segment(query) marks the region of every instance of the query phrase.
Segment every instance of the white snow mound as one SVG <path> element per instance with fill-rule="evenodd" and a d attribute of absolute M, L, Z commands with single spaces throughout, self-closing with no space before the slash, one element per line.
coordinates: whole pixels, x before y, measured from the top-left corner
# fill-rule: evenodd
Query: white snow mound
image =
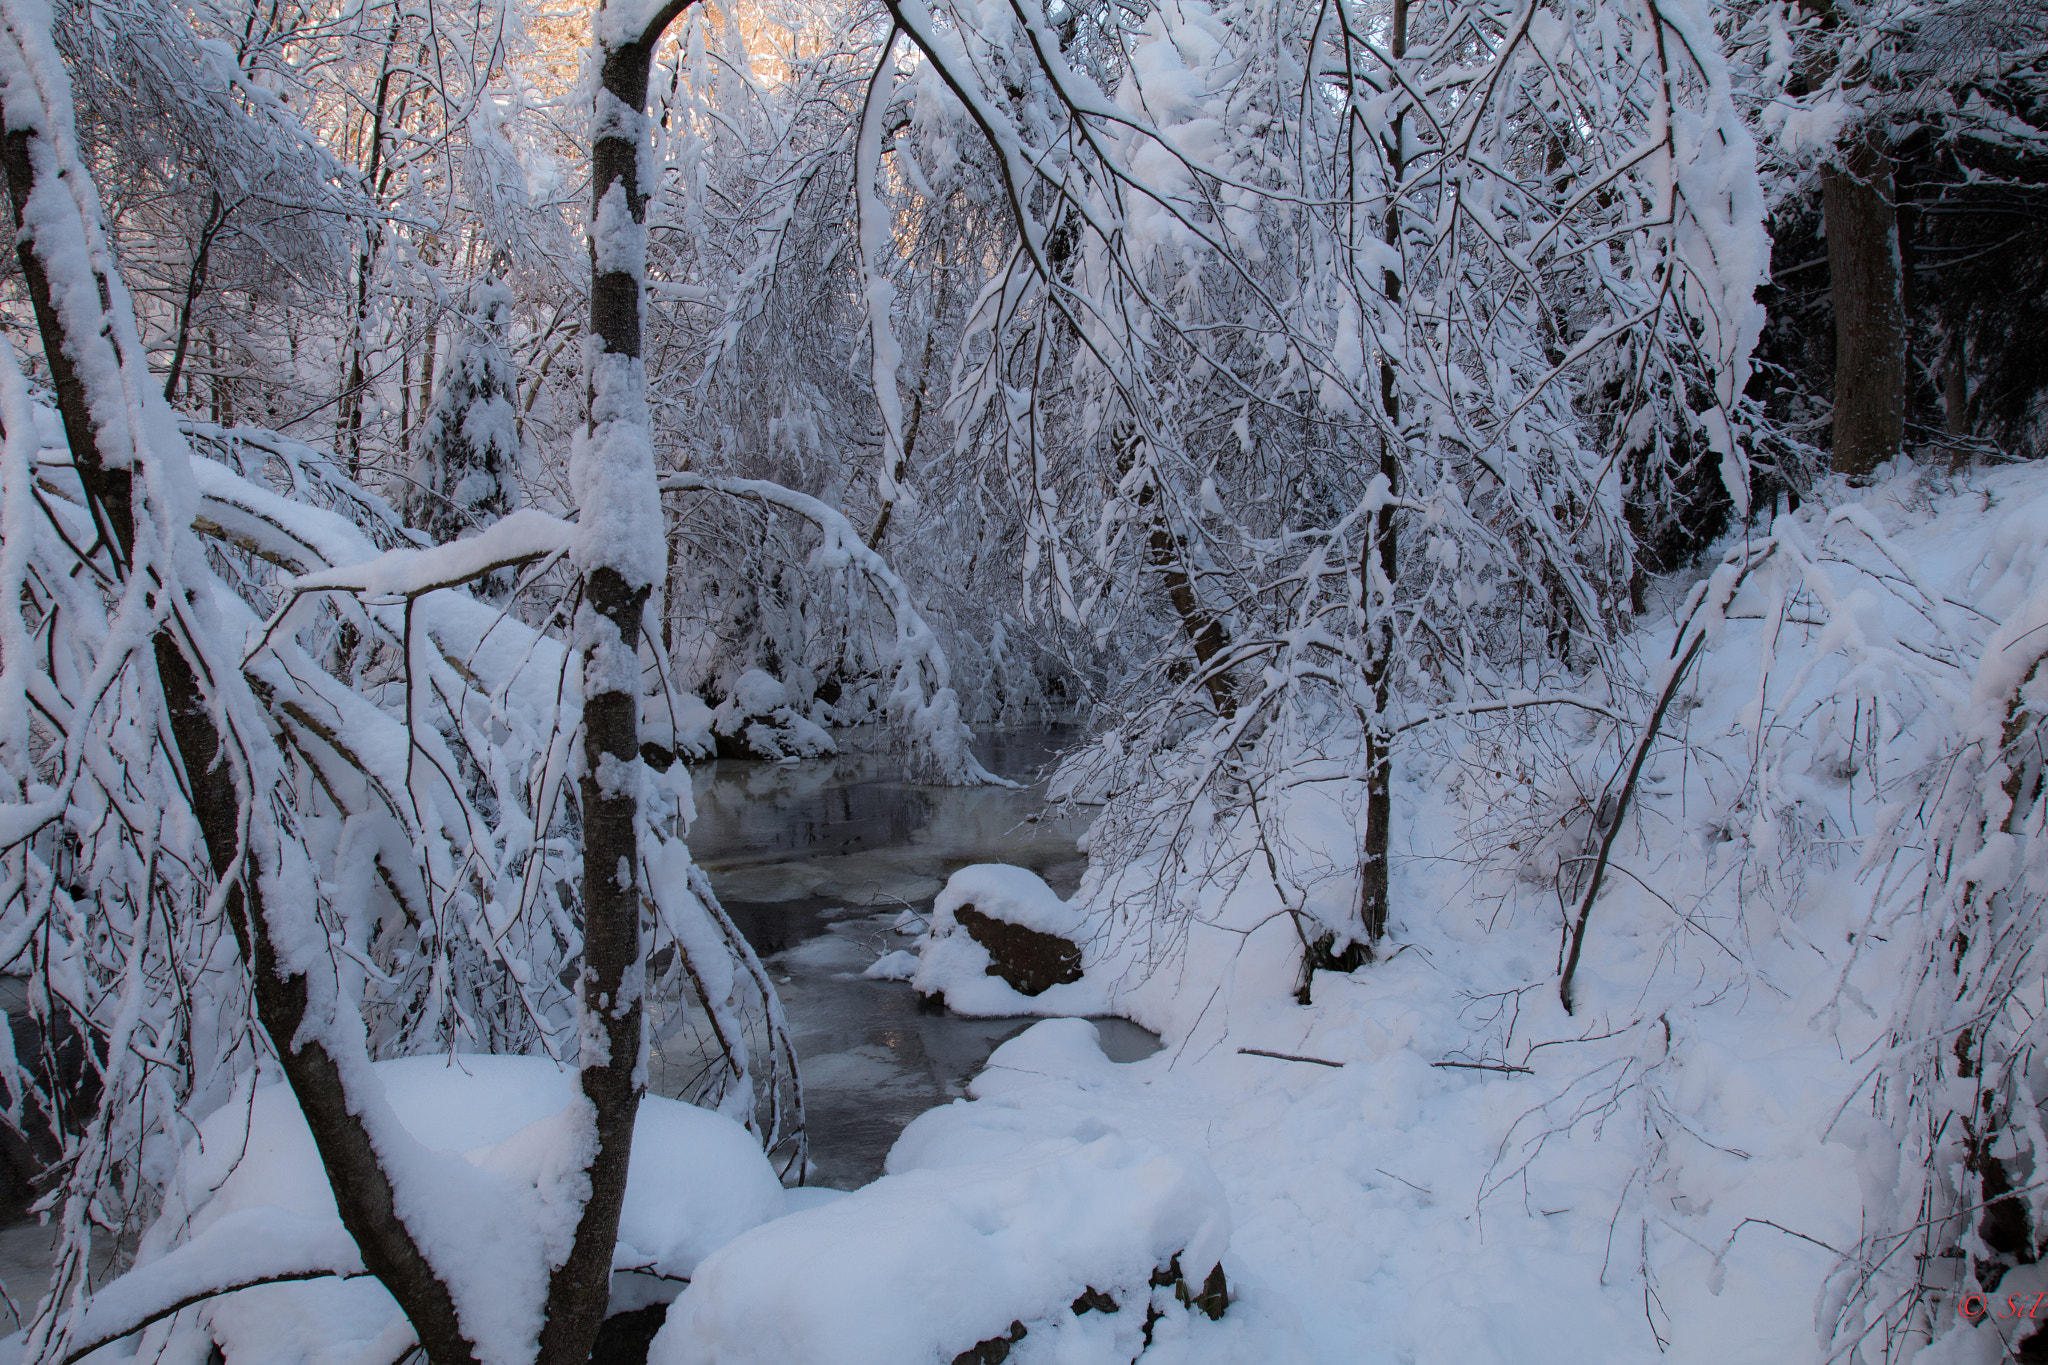
<path fill-rule="evenodd" d="M 763 716 L 789 704 L 787 689 L 781 681 L 761 669 L 750 669 L 741 674 L 734 685 L 732 695 L 740 714 L 748 716 Z"/>
<path fill-rule="evenodd" d="M 998 920 L 1076 941 L 1086 928 L 1086 919 L 1078 909 L 1059 897 L 1038 875 L 1024 868 L 1003 864 L 976 864 L 956 871 L 934 903 L 932 922 L 934 934 L 957 925 L 956 912 L 964 905 L 972 905 L 980 912 Z"/>
<path fill-rule="evenodd" d="M 739 1124 L 677 1101 L 647 1096 L 639 1108 L 615 1268 L 689 1277 L 701 1260 L 736 1235 L 784 1212 L 784 1193 L 765 1154 Z M 144 1235 L 137 1273 L 230 1219 L 291 1217 L 308 1235 L 347 1243 L 320 1158 L 289 1087 L 272 1084 L 210 1116 L 186 1150 L 164 1217 Z M 387 1061 L 374 1066 L 394 1115 L 427 1149 L 455 1155 L 515 1186 L 560 1151 L 559 1126 L 582 1099 L 575 1074 L 544 1058 L 467 1055 Z M 374 1278 L 269 1284 L 213 1299 L 205 1309 L 229 1365 L 337 1365 L 362 1359 L 373 1342 L 404 1330 L 396 1304 Z M 435 1189 L 405 1191 L 403 1198 L 432 1199 Z"/>
<path fill-rule="evenodd" d="M 889 1175 L 833 1203 L 797 1212 L 744 1234 L 707 1259 L 671 1311 L 649 1355 L 649 1365 L 900 1365 L 948 1360 L 1022 1321 L 1030 1333 L 1019 1359 L 1038 1356 L 1057 1339 L 1079 1340 L 1085 1334 L 1070 1307 L 1088 1288 L 1109 1294 L 1126 1306 L 1117 1314 L 1089 1314 L 1085 1335 L 1137 1337 L 1152 1290 L 1149 1278 L 1178 1253 L 1187 1282 L 1199 1285 L 1229 1241 L 1229 1218 L 1221 1185 L 1202 1158 L 1109 1135 L 1086 1141 L 1065 1138 L 1033 1144 L 997 1160 Z"/>

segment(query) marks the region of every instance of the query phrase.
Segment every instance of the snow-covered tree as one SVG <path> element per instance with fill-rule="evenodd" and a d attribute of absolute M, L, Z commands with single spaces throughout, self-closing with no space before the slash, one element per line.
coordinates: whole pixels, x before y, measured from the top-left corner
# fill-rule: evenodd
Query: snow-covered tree
<path fill-rule="evenodd" d="M 513 302 L 512 293 L 498 277 L 486 275 L 470 288 L 467 306 L 455 319 L 448 351 L 437 376 L 433 404 L 417 431 L 413 475 L 405 500 L 409 520 L 439 545 L 482 530 L 520 505 L 518 478 L 522 451 L 517 376 L 506 338 Z"/>
<path fill-rule="evenodd" d="M 5 1076 L 16 1122 L 45 1121 L 61 1151 L 49 1196 L 65 1235 L 54 1286 L 30 1326 L 30 1355 L 55 1360 L 166 1319 L 192 1339 L 183 1305 L 254 1281 L 369 1272 L 395 1301 L 430 1360 L 585 1359 L 604 1308 L 646 1029 L 705 1027 L 710 1059 L 699 1094 L 802 1159 L 792 1059 L 768 979 L 672 836 L 687 800 L 640 770 L 638 612 L 662 550 L 652 466 L 630 458 L 647 447 L 635 361 L 603 363 L 580 526 L 527 510 L 441 552 L 414 549 L 389 508 L 327 458 L 276 434 L 178 422 L 154 379 L 71 120 L 71 90 L 40 3 L 0 9 L 0 94 L 13 130 L 7 165 L 19 250 L 58 410 L 39 409 L 10 350 L 0 374 L 7 621 L 0 628 L 7 791 L 0 923 L 37 1018 L 93 1036 L 91 1113 L 24 1057 Z M 181 1243 L 178 1213 L 157 1203 L 193 1123 L 260 1079 L 287 1082 L 325 1167 L 339 1224 L 294 1246 L 227 1236 Z M 552 1055 L 582 1068 L 587 1098 L 566 1115 L 563 1156 L 531 1179 L 443 1165 L 396 1120 L 371 1062 L 383 1057 L 472 1050 Z M 580 653 L 451 588 L 500 567 L 566 557 L 588 577 Z M 161 1214 L 158 1260 L 96 1294 L 105 1242 Z M 316 661 L 345 626 L 378 665 L 336 678 Z M 602 261 L 627 279 L 625 306 L 638 309 L 631 226 Z M 573 816 L 566 772 L 572 753 L 587 756 Z M 651 983 L 645 957 L 651 938 L 667 963 Z M 636 116 L 622 114 L 629 169 Z M 622 196 L 598 196 L 600 227 Z"/>
<path fill-rule="evenodd" d="M 1092 846 L 1128 860 L 1168 830 L 1166 861 L 1201 860 L 1206 837 L 1173 815 L 1165 793 L 1207 790 L 1231 819 L 1262 821 L 1256 788 L 1316 754 L 1351 753 L 1364 787 L 1365 831 L 1350 904 L 1294 907 L 1319 953 L 1370 943 L 1386 926 L 1387 787 L 1393 732 L 1428 715 L 1570 692 L 1591 665 L 1608 666 L 1633 577 L 1630 508 L 1655 505 L 1674 475 L 1676 444 L 1705 449 L 1738 508 L 1750 497 L 1747 373 L 1767 252 L 1753 149 L 1705 6 L 1410 4 L 1371 17 L 1310 5 L 1277 20 L 1258 8 L 1182 4 L 1114 14 L 1028 5 L 1005 14 L 903 3 L 889 12 L 919 56 L 905 68 L 886 43 L 862 124 L 862 257 L 886 479 L 903 439 L 894 286 L 903 231 L 883 231 L 892 186 L 902 213 L 937 212 L 959 184 L 978 183 L 1014 220 L 955 346 L 952 479 L 1000 486 L 1010 499 L 1032 617 L 1128 650 L 1133 677 L 1102 786 L 1129 796 L 1111 804 Z M 980 142 L 985 166 L 955 151 Z M 1284 821 L 1262 836 L 1284 850 Z"/>

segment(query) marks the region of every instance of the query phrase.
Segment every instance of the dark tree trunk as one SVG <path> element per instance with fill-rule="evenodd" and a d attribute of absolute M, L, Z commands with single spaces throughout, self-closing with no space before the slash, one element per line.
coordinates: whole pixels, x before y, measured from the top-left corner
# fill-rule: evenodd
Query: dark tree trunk
<path fill-rule="evenodd" d="M 640 761 L 637 652 L 651 584 L 630 581 L 618 567 L 587 567 L 583 577 L 585 675 L 601 688 L 584 697 L 585 767 L 579 781 L 584 847 L 582 1010 L 603 1034 L 601 1042 L 586 1034 L 580 1072 L 581 1089 L 593 1108 L 597 1145 L 587 1170 L 589 1189 L 568 1257 L 551 1274 L 538 1365 L 581 1365 L 588 1361 L 607 1307 L 612 1261 L 628 1172 L 634 1121 L 644 1086 L 641 1069 L 644 971 L 635 784 L 603 781 L 601 772 L 637 772 Z M 600 85 L 592 159 L 593 225 L 603 224 L 607 197 L 621 194 L 635 226 L 645 222 L 647 191 L 638 181 L 641 127 L 655 45 L 687 0 L 671 0 L 636 34 L 596 42 Z M 602 422 L 645 422 L 644 376 L 636 366 L 642 354 L 642 244 L 639 268 L 624 268 L 615 243 L 599 252 L 600 227 L 592 227 L 591 331 L 599 344 L 596 366 L 621 357 L 637 393 L 599 395 L 594 378 L 589 439 L 596 443 Z M 644 496 L 660 505 L 650 464 Z M 601 36 L 612 18 L 601 8 L 595 19 Z"/>
<path fill-rule="evenodd" d="M 1944 361 L 1943 386 L 1945 430 L 1950 437 L 1965 437 L 1969 432 L 1965 341 L 1959 328 L 1949 339 Z"/>
<path fill-rule="evenodd" d="M 1182 545 L 1156 512 L 1148 540 L 1148 559 L 1160 573 L 1169 598 L 1194 650 L 1198 676 L 1220 715 L 1231 716 L 1235 710 L 1235 690 L 1230 672 L 1215 662 L 1228 645 L 1228 635 L 1221 618 L 1203 610 L 1196 595 L 1192 579 L 1185 565 Z M 1148 487 L 1144 501 L 1150 499 L 1156 491 Z"/>
<path fill-rule="evenodd" d="M 356 289 L 348 347 L 349 359 L 338 416 L 340 443 L 346 448 L 346 469 L 351 479 L 361 476 L 363 410 L 368 381 L 367 358 L 370 282 L 381 244 L 381 232 L 378 223 L 367 223 L 357 260 Z M 379 203 L 391 173 L 383 165 L 383 145 L 393 79 L 393 56 L 401 22 L 394 18 L 383 48 L 371 123 L 369 156 L 362 180 L 363 190 Z"/>
<path fill-rule="evenodd" d="M 1896 456 L 1903 440 L 1905 385 L 1905 325 L 1893 179 L 1889 159 L 1873 134 L 1864 134 L 1842 152 L 1841 163 L 1823 171 L 1823 196 L 1836 333 L 1832 469 L 1853 479 L 1867 478 L 1877 465 Z"/>
<path fill-rule="evenodd" d="M 1380 370 L 1381 399 L 1388 427 L 1380 446 L 1380 472 L 1388 484 L 1387 501 L 1378 510 L 1360 563 L 1361 597 L 1368 613 L 1365 680 L 1376 710 L 1365 736 L 1366 824 L 1360 874 L 1359 915 L 1367 938 L 1362 957 L 1370 959 L 1373 945 L 1385 935 L 1390 913 L 1391 732 L 1387 719 L 1394 640 L 1391 593 L 1397 578 L 1398 521 L 1391 499 L 1399 494 L 1401 479 L 1400 406 L 1393 362 L 1383 357 Z M 1405 56 L 1408 0 L 1394 0 L 1389 49 L 1396 62 Z M 1387 148 L 1391 181 L 1398 183 L 1405 169 L 1402 147 L 1405 116 L 1396 114 Z M 1385 243 L 1398 252 L 1401 226 L 1398 208 L 1390 201 L 1384 226 Z M 1387 597 L 1376 620 L 1370 618 L 1374 569 L 1386 586 Z M 1400 276 L 1390 268 L 1383 277 L 1383 292 L 1390 303 L 1399 304 L 1402 286 Z M 1338 960 L 1333 966 L 1355 965 Z"/>
<path fill-rule="evenodd" d="M 197 303 L 203 292 L 208 273 L 212 246 L 233 208 L 224 204 L 219 191 L 212 192 L 209 215 L 200 235 L 188 276 L 187 286 L 180 310 L 176 344 L 163 390 L 166 401 L 172 401 L 184 367 Z"/>
<path fill-rule="evenodd" d="M 1149 479 L 1138 493 L 1137 503 L 1151 513 L 1146 553 L 1148 565 L 1159 573 L 1170 602 L 1195 655 L 1197 675 L 1220 715 L 1229 716 L 1235 712 L 1235 683 L 1228 669 L 1215 663 L 1228 647 L 1229 635 L 1220 617 L 1202 609 L 1186 560 L 1184 543 L 1170 530 L 1156 483 Z M 1116 455 L 1119 475 L 1127 475 L 1135 465 L 1144 437 L 1132 428 L 1117 436 Z"/>
<path fill-rule="evenodd" d="M 234 764 L 222 760 L 222 743 L 195 655 L 187 655 L 182 606 L 173 604 L 170 626 L 156 634 L 152 650 L 175 744 L 213 873 L 230 886 L 225 910 L 251 972 L 260 1017 L 320 1151 L 343 1223 L 359 1246 L 366 1268 L 378 1277 L 406 1313 L 433 1365 L 472 1365 L 476 1356 L 462 1329 L 451 1297 L 396 1212 L 392 1190 L 362 1119 L 349 1101 L 340 1066 L 319 1041 L 298 1037 L 309 1011 L 306 975 L 284 973 L 275 950 L 260 887 L 240 847 L 245 800 L 261 797 L 236 790 Z M 5 168 L 15 212 L 18 253 L 39 326 L 69 446 L 102 540 L 121 575 L 132 573 L 136 532 L 132 468 L 108 464 L 93 417 L 88 375 L 99 372 L 75 362 L 94 345 L 118 346 L 116 329 L 103 323 L 89 337 L 69 338 L 53 301 L 43 244 L 24 211 L 36 189 L 39 168 L 57 164 L 54 155 L 37 155 L 35 132 L 17 128 L 4 137 Z M 103 312 L 114 307 L 115 292 L 102 279 L 98 293 Z M 102 396 L 101 411 L 125 412 L 119 393 Z M 141 358 L 116 356 L 117 363 L 136 364 Z"/>

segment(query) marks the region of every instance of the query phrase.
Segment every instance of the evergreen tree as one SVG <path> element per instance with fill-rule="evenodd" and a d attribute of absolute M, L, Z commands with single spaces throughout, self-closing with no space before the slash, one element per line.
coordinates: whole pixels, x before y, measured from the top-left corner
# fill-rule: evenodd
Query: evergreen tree
<path fill-rule="evenodd" d="M 505 337 L 514 295 L 496 275 L 486 275 L 474 284 L 437 383 L 432 407 L 421 424 L 410 490 L 405 498 L 408 522 L 443 544 L 483 529 L 518 506 L 517 473 L 521 444 L 518 419 L 516 373 Z"/>

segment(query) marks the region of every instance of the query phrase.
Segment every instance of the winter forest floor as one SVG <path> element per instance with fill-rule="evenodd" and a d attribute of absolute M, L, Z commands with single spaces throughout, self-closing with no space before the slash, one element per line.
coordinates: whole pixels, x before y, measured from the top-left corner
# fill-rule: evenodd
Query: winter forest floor
<path fill-rule="evenodd" d="M 1681 693 L 1597 900 L 1572 1015 L 1558 1001 L 1561 887 L 1590 833 L 1575 792 L 1598 789 L 1616 762 L 1593 722 L 1559 710 L 1525 720 L 1518 735 L 1472 731 L 1415 745 L 1397 766 L 1395 916 L 1384 959 L 1348 977 L 1319 973 L 1307 1008 L 1290 999 L 1300 947 L 1264 878 L 1201 887 L 1181 944 L 1148 973 L 1127 945 L 1095 953 L 1088 983 L 1046 992 L 1035 1013 L 1087 1013 L 1107 1006 L 1164 1035 L 1165 1050 L 1139 1063 L 1111 1064 L 1083 1020 L 1049 1021 L 1002 1045 L 963 1099 L 914 1121 L 889 1158 L 892 1172 L 998 1157 L 1034 1140 L 1112 1134 L 1205 1157 L 1228 1196 L 1230 1313 L 1155 1341 L 1146 1360 L 1371 1362 L 1820 1361 L 1848 1343 L 1822 1290 L 1877 1208 L 1911 1179 L 1890 1130 L 1873 1118 L 1872 1082 L 1917 936 L 1857 859 L 1875 822 L 1906 818 L 1878 802 L 1915 772 L 1911 699 L 1879 694 L 1898 727 L 1866 761 L 1830 761 L 1824 736 L 1882 643 L 1901 635 L 1851 542 L 1874 546 L 1962 613 L 1988 621 L 2011 608 L 2012 577 L 2032 575 L 2048 474 L 2024 467 L 1957 479 L 1913 473 L 1781 521 L 1779 536 L 1808 550 L 1783 621 L 1741 595 Z M 1111 940 L 1154 868 L 1093 866 L 1072 903 Z M 2011 1324 L 1957 1329 L 1954 1297 L 1933 1299 L 1942 1360 L 1996 1359 Z M 1019 1346 L 1024 1361 L 1098 1359 L 1064 1337 Z M 1653 664 L 1670 646 L 1669 612 L 1637 641 Z M 1301 829 L 1350 833 L 1331 810 L 1303 806 Z M 1776 783 L 1772 820 L 1755 818 L 1760 770 Z M 1869 1359 L 1884 1358 L 1880 1332 L 1864 1340 Z M 1817 616 L 1801 593 L 1830 599 Z"/>
<path fill-rule="evenodd" d="M 2048 310 L 2048 1 L 1078 2 L 248 5 L 0 0 L 0 99 L 17 241 L 0 403 L 0 1207 L 0 1308 L 0 1365 L 1761 1365 L 2048 1365 Z M 976 727 L 1051 711 L 1071 730 L 976 750 Z"/>
<path fill-rule="evenodd" d="M 1613 680 L 1614 716 L 1560 705 L 1410 731 L 1395 764 L 1394 917 L 1378 960 L 1348 975 L 1319 972 L 1298 1004 L 1301 942 L 1274 873 L 1307 899 L 1345 896 L 1357 846 L 1356 755 L 1327 733 L 1299 750 L 1271 789 L 1290 841 L 1275 863 L 1221 816 L 1192 844 L 1099 848 L 1099 819 L 1077 888 L 1070 844 L 1014 842 L 1031 796 L 988 788 L 905 822 L 871 791 L 811 782 L 826 766 L 745 765 L 696 781 L 702 857 L 745 920 L 784 904 L 806 919 L 770 966 L 801 997 L 877 985 L 844 927 L 883 922 L 816 911 L 826 899 L 867 907 L 939 893 L 917 958 L 895 951 L 871 972 L 946 994 L 968 1046 L 1013 1034 L 1016 1015 L 1054 1015 L 1003 1040 L 959 1097 L 909 1119 L 879 1178 L 848 1194 L 779 1195 L 756 1149 L 728 1123 L 729 1165 L 767 1188 L 703 1249 L 648 1358 L 652 1365 L 908 1365 L 1032 1323 L 1002 1358 L 1014 1365 L 1278 1365 L 1576 1365 L 1587 1361 L 1806 1362 L 1901 1359 L 1920 1333 L 1922 1365 L 1987 1365 L 2006 1356 L 2016 1325 L 1958 1318 L 1964 1229 L 1901 1239 L 1946 1156 L 1912 1157 L 1914 993 L 1948 941 L 1910 869 L 1968 708 L 2013 692 L 1995 665 L 2031 616 L 2048 536 L 2048 469 L 2026 465 L 1954 477 L 1909 470 L 1866 490 L 1829 493 L 1724 548 L 1736 559 L 1772 548 L 1719 610 L 1698 664 L 1680 683 L 1593 906 L 1571 1013 L 1559 1001 L 1561 931 L 1602 831 L 1594 816 L 1653 703 L 1642 680 Z M 217 1301 L 232 1365 L 279 1332 L 294 1336 L 292 1360 L 340 1365 L 404 1331 L 368 1280 L 254 1288 Z M 1160 1248 L 1220 1257 L 1232 1298 L 1226 1314 L 1077 1311 L 1097 1263 L 1149 1274 Z M 1082 978 L 1022 997 L 948 931 L 963 901 L 1082 944 Z M 864 1092 L 898 1124 L 913 1111 L 858 1026 L 791 1015 L 827 1120 L 857 1116 Z M 1632 640 L 1646 678 L 1674 651 L 1674 605 L 1732 575 L 1671 580 Z M 1114 1062 L 1089 1016 L 1122 1016 L 1160 1036 L 1158 1053 Z M 382 1336 L 353 1342 L 282 1322 L 266 1303 L 304 1305 Z M 724 1167 L 691 1170 L 678 1136 L 660 1160 L 716 1194 Z M 1883 1316 L 1915 1280 L 1930 1290 L 1903 1334 Z M 425 1059 L 392 1064 L 419 1104 L 437 1088 Z M 930 1048 L 936 1100 L 973 1061 Z M 2007 1273 L 1999 1296 L 2048 1288 L 2040 1265 Z M 820 1172 L 852 1185 L 869 1157 Z M 987 864 L 1013 854 L 1056 880 Z M 0 1233 L 9 1269 L 30 1234 Z"/>

